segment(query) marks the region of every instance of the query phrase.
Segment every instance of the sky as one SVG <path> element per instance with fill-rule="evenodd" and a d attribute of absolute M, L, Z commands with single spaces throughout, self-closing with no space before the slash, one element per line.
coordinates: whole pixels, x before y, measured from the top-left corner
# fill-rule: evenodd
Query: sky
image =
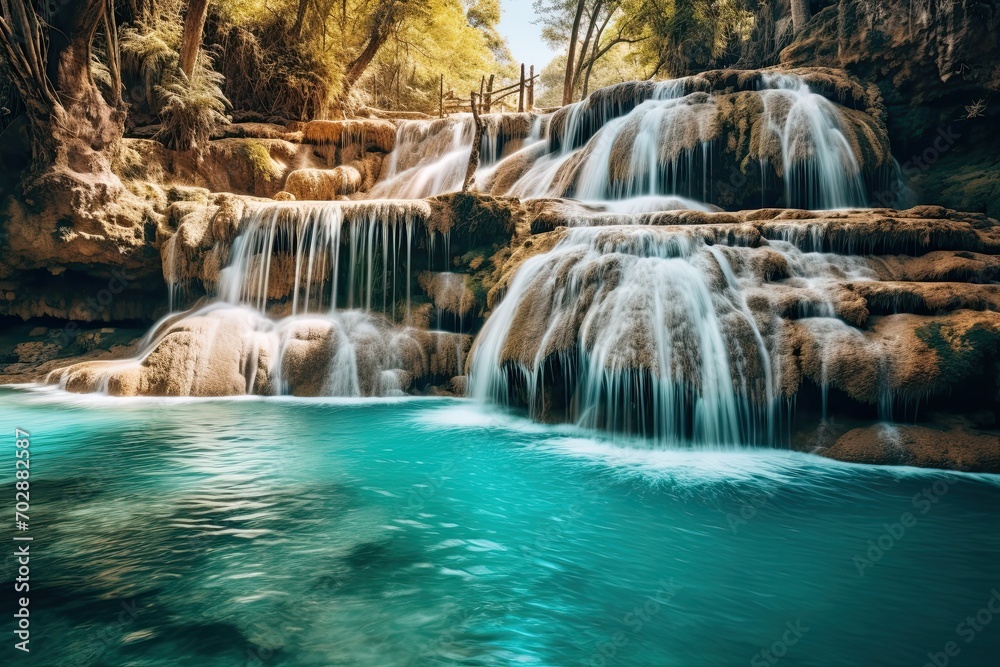
<path fill-rule="evenodd" d="M 534 65 L 537 73 L 551 60 L 555 53 L 541 38 L 541 27 L 533 23 L 537 17 L 534 11 L 532 0 L 501 0 L 501 21 L 498 27 L 500 33 L 507 39 L 510 50 L 516 62 L 529 66 Z"/>

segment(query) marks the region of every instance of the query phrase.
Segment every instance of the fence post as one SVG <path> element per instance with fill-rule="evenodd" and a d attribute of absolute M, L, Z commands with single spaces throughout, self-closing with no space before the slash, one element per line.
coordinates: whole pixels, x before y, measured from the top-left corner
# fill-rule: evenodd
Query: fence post
<path fill-rule="evenodd" d="M 527 110 L 532 111 L 534 107 L 534 93 L 535 83 L 534 66 L 532 65 L 529 70 L 530 74 L 529 79 L 528 95 Z"/>
<path fill-rule="evenodd" d="M 484 107 L 487 114 L 491 112 L 492 97 L 492 93 L 494 84 L 494 76 L 492 73 L 489 77 L 487 87 L 487 93 Z"/>
<path fill-rule="evenodd" d="M 444 118 L 444 109 L 443 105 L 444 95 L 444 78 L 443 73 L 440 76 L 439 101 L 439 118 Z"/>
<path fill-rule="evenodd" d="M 525 66 L 522 62 L 520 69 L 520 78 L 519 95 L 518 112 L 524 113 L 525 107 Z"/>

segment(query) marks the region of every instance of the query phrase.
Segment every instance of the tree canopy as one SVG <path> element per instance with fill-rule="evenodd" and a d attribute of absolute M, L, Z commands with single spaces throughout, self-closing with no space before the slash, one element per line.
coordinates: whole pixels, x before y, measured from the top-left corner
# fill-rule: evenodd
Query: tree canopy
<path fill-rule="evenodd" d="M 790 5 L 774 5 L 766 0 L 533 0 L 544 41 L 563 52 L 543 70 L 542 80 L 545 90 L 539 98 L 547 105 L 565 103 L 582 98 L 597 87 L 626 80 L 684 76 L 702 70 L 737 65 L 749 67 L 763 65 L 755 53 L 766 46 L 755 44 L 755 29 L 770 40 L 791 34 L 790 30 L 774 29 L 774 16 L 790 25 L 792 20 Z M 797 0 L 799 23 L 808 18 L 808 3 L 802 8 L 803 0 Z M 775 52 L 782 44 L 769 46 Z"/>
<path fill-rule="evenodd" d="M 499 0 L 238 0 L 220 4 L 220 21 L 230 33 L 243 30 L 245 42 L 250 35 L 260 48 L 277 52 L 275 58 L 299 85 L 307 85 L 310 80 L 322 79 L 324 91 L 311 93 L 334 107 L 347 107 L 362 103 L 384 108 L 428 111 L 435 108 L 440 74 L 445 76 L 445 86 L 462 94 L 478 85 L 482 74 L 513 74 L 505 42 L 496 29 L 500 19 Z"/>

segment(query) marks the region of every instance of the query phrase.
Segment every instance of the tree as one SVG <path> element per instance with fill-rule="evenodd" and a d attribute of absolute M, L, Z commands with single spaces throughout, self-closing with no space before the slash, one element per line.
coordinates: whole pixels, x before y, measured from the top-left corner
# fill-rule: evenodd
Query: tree
<path fill-rule="evenodd" d="M 564 60 L 563 81 L 562 86 L 564 103 L 574 102 L 578 94 L 586 95 L 590 87 L 589 82 L 598 63 L 620 45 L 633 45 L 648 38 L 642 23 L 649 18 L 645 5 L 646 0 L 584 0 L 582 4 L 576 0 L 536 0 L 535 7 L 543 27 L 543 39 L 556 48 L 567 46 L 567 55 Z M 576 11 L 583 7 L 578 24 Z M 572 36 L 576 28 L 576 37 Z"/>
<path fill-rule="evenodd" d="M 793 29 L 794 34 L 799 35 L 811 18 L 809 0 L 790 0 Z"/>
<path fill-rule="evenodd" d="M 109 171 L 123 134 L 125 113 L 120 106 L 113 107 L 105 100 L 95 82 L 91 70 L 93 41 L 99 28 L 113 26 L 110 16 L 112 0 L 82 0 L 60 3 L 55 9 L 40 16 L 31 2 L 24 0 L 2 0 L 0 16 L 0 46 L 16 87 L 26 106 L 32 146 L 33 170 L 36 174 L 59 162 L 75 171 L 85 173 Z"/>
<path fill-rule="evenodd" d="M 217 63 L 226 77 L 226 94 L 238 109 L 251 105 L 262 113 L 296 119 L 348 112 L 360 102 L 380 107 L 429 110 L 432 96 L 436 110 L 439 75 L 444 74 L 447 86 L 463 98 L 474 80 L 476 88 L 483 74 L 505 74 L 509 56 L 505 41 L 495 28 L 500 20 L 500 0 L 229 0 L 213 3 L 206 42 L 218 36 L 226 56 Z"/>
<path fill-rule="evenodd" d="M 585 72 L 582 86 L 581 97 L 587 97 L 590 87 L 590 81 L 595 65 L 619 45 L 634 45 L 649 38 L 643 28 L 645 0 L 641 0 L 633 7 L 626 9 L 622 0 L 598 0 L 590 20 L 590 27 L 581 52 L 581 57 L 575 72 L 574 86 L 578 85 L 580 75 Z M 614 18 L 613 31 L 607 31 Z M 589 55 L 584 56 L 589 46 L 590 50 Z"/>
<path fill-rule="evenodd" d="M 298 3 L 296 13 L 296 19 L 291 31 L 291 35 L 293 39 L 298 40 L 301 36 L 308 8 L 309 0 L 298 0 Z M 346 20 L 346 0 L 344 6 L 344 17 Z"/>
<path fill-rule="evenodd" d="M 495 27 L 499 20 L 499 6 L 495 0 L 479 0 L 471 3 L 467 0 L 425 0 L 418 6 L 411 7 L 390 36 L 356 87 L 371 104 L 380 108 L 418 110 L 437 113 L 439 105 L 438 91 L 442 74 L 446 91 L 459 99 L 467 98 L 469 90 L 478 90 L 484 75 L 492 75 L 501 80 L 507 80 L 516 75 L 505 44 Z"/>
<path fill-rule="evenodd" d="M 367 38 L 361 51 L 348 66 L 345 75 L 343 93 L 344 97 L 357 82 L 396 28 L 398 22 L 405 13 L 406 0 L 379 0 L 377 7 L 370 17 Z"/>
<path fill-rule="evenodd" d="M 575 17 L 573 22 L 569 40 L 567 61 L 563 89 L 563 105 L 569 104 L 573 98 L 574 69 L 576 65 L 575 60 L 575 54 L 580 25 L 585 6 L 586 0 L 577 0 L 576 7 Z"/>
<path fill-rule="evenodd" d="M 674 77 L 682 76 L 709 69 L 734 65 L 739 56 L 740 45 L 748 39 L 754 24 L 754 14 L 748 9 L 751 5 L 749 0 L 626 0 L 630 5 L 622 12 L 626 17 L 633 14 L 631 3 L 638 2 L 640 22 L 646 38 L 638 48 L 649 69 L 649 77 L 665 74 Z"/>
<path fill-rule="evenodd" d="M 198 55 L 201 44 L 203 32 L 208 13 L 208 0 L 189 0 L 184 26 L 180 56 L 180 67 L 188 79 L 193 78 Z"/>
<path fill-rule="evenodd" d="M 507 47 L 505 38 L 498 32 L 497 27 L 501 20 L 500 0 L 471 0 L 466 15 L 468 24 L 482 33 L 486 40 L 486 44 L 497 61 L 503 63 L 508 63 L 512 61 L 511 55 Z"/>

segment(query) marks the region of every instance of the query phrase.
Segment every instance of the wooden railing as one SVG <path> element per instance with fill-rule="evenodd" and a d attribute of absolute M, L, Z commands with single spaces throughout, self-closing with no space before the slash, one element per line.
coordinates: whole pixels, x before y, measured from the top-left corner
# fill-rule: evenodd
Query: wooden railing
<path fill-rule="evenodd" d="M 467 113 L 472 111 L 472 100 L 477 98 L 476 109 L 482 113 L 493 113 L 495 106 L 500 106 L 499 111 L 506 111 L 507 104 L 503 100 L 517 94 L 517 112 L 531 111 L 534 107 L 535 80 L 540 77 L 534 73 L 534 66 L 530 67 L 527 75 L 525 65 L 521 64 L 519 82 L 499 89 L 494 89 L 495 75 L 491 74 L 488 78 L 484 75 L 481 79 L 479 92 L 471 91 L 471 96 L 457 95 L 452 91 L 444 91 L 444 74 L 440 75 L 439 100 L 439 118 L 454 113 Z"/>

